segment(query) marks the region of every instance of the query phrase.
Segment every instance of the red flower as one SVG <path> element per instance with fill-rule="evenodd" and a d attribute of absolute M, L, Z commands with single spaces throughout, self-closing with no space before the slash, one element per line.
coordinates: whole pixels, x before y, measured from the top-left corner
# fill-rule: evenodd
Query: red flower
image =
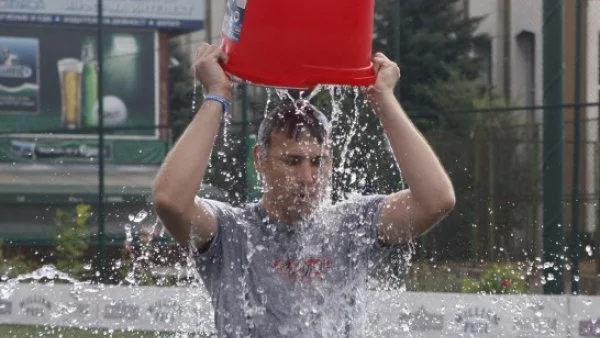
<path fill-rule="evenodd" d="M 506 287 L 510 286 L 511 283 L 509 279 L 502 279 L 501 281 L 501 285 L 502 287 Z"/>

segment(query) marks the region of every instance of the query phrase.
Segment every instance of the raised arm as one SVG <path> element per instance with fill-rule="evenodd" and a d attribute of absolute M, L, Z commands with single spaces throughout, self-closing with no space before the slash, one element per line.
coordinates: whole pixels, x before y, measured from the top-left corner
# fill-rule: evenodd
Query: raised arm
<path fill-rule="evenodd" d="M 169 232 L 181 245 L 188 246 L 190 231 L 193 226 L 194 231 L 198 236 L 194 245 L 201 249 L 207 246 L 217 229 L 217 223 L 215 217 L 203 206 L 195 203 L 196 194 L 203 180 L 223 114 L 223 108 L 220 102 L 210 100 L 205 100 L 193 119 L 175 145 L 167 155 L 158 172 L 153 187 L 153 198 L 154 206 L 159 217 Z M 223 71 L 219 62 L 227 62 L 218 47 L 204 44 L 198 49 L 194 62 L 195 76 L 201 83 L 206 93 L 216 95 L 231 101 L 232 89 L 231 81 Z"/>
<path fill-rule="evenodd" d="M 379 221 L 379 234 L 386 243 L 391 244 L 403 243 L 424 232 L 437 223 L 453 209 L 455 204 L 455 196 L 453 186 L 448 176 L 436 155 L 424 137 L 413 124 L 395 97 L 393 90 L 400 77 L 400 68 L 381 53 L 377 53 L 374 58 L 374 66 L 377 73 L 377 82 L 367 90 L 371 105 L 379 119 L 385 132 L 403 176 L 409 188 L 390 195 L 385 202 Z"/>

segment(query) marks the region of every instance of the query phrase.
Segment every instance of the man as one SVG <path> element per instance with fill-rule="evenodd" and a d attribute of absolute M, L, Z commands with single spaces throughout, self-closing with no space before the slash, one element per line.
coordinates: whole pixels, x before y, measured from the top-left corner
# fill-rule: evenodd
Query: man
<path fill-rule="evenodd" d="M 324 337 L 361 336 L 361 300 L 370 269 L 380 261 L 389 247 L 404 243 L 428 230 L 454 208 L 455 199 L 452 184 L 431 148 L 409 119 L 395 98 L 393 90 L 400 77 L 399 67 L 379 52 L 374 56 L 373 63 L 377 78 L 375 84 L 367 89 L 370 102 L 384 129 L 403 175 L 410 188 L 390 195 L 364 196 L 333 205 L 326 203 L 332 167 L 329 123 L 323 114 L 307 102 L 286 102 L 269 112 L 260 127 L 254 158 L 264 192 L 259 202 L 240 207 L 196 197 L 197 189 L 201 184 L 227 100 L 231 99 L 231 83 L 219 64 L 228 61 L 218 47 L 205 44 L 198 49 L 194 64 L 196 75 L 208 95 L 193 120 L 165 160 L 156 178 L 153 190 L 155 208 L 160 218 L 171 234 L 182 246 L 193 248 L 199 272 L 212 298 L 218 335 L 224 337 Z"/>

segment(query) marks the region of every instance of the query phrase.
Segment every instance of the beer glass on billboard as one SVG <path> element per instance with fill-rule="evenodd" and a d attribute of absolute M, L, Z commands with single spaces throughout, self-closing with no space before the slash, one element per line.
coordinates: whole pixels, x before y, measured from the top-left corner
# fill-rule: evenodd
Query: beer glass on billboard
<path fill-rule="evenodd" d="M 81 76 L 83 68 L 83 63 L 79 60 L 72 58 L 58 60 L 58 67 L 60 84 L 61 100 L 61 119 L 63 128 L 72 129 L 80 128 L 81 124 Z"/>

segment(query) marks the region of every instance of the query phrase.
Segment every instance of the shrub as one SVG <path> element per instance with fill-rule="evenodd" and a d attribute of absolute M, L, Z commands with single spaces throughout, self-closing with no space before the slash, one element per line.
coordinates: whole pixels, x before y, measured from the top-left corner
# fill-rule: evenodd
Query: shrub
<path fill-rule="evenodd" d="M 517 294 L 524 293 L 526 288 L 524 279 L 521 272 L 511 264 L 502 264 L 496 263 L 486 267 L 478 279 L 470 278 L 464 279 L 462 285 L 462 291 L 466 293 L 501 294 Z"/>
<path fill-rule="evenodd" d="M 54 224 L 53 232 L 56 248 L 56 267 L 60 270 L 76 278 L 84 279 L 92 277 L 85 274 L 90 270 L 85 268 L 86 263 L 82 261 L 82 257 L 89 246 L 90 238 L 90 229 L 89 220 L 91 217 L 91 206 L 86 204 L 77 204 L 73 211 L 66 211 L 62 209 L 57 209 Z"/>
<path fill-rule="evenodd" d="M 15 278 L 21 275 L 32 271 L 37 268 L 36 262 L 26 259 L 23 255 L 18 255 L 14 257 L 9 258 L 5 258 L 4 253 L 3 244 L 0 239 L 0 277 L 2 277 L 2 280 Z"/>

